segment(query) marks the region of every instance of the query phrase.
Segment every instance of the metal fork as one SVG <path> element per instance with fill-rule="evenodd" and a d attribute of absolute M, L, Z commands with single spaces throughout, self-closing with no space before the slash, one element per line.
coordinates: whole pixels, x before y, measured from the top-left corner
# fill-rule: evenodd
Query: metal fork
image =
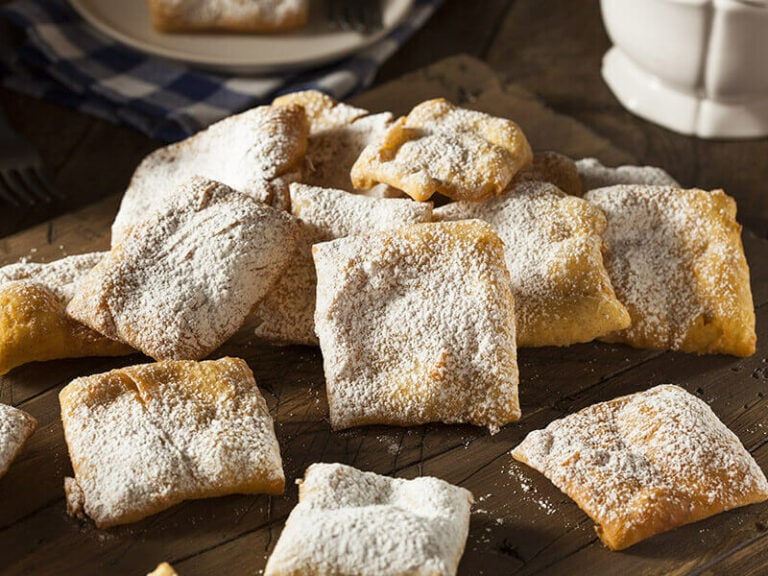
<path fill-rule="evenodd" d="M 37 150 L 25 139 L 13 130 L 4 114 L 0 108 L 0 200 L 17 208 L 23 205 L 30 207 L 43 203 L 51 203 L 55 198 L 64 198 L 52 182 L 49 174 Z"/>
<path fill-rule="evenodd" d="M 383 28 L 383 0 L 328 0 L 328 19 L 343 30 L 351 30 L 365 34 L 369 34 Z"/>

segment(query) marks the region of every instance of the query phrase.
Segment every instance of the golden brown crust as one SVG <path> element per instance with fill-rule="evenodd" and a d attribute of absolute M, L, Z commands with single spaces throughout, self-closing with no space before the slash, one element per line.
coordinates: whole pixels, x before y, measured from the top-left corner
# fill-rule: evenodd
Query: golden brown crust
<path fill-rule="evenodd" d="M 524 182 L 546 182 L 554 185 L 567 194 L 575 196 L 582 196 L 583 190 L 580 176 L 575 162 L 567 156 L 553 151 L 535 152 L 531 165 L 521 170 L 514 178 L 511 186 Z"/>
<path fill-rule="evenodd" d="M 421 103 L 411 111 L 407 117 L 395 122 L 379 140 L 366 147 L 351 170 L 352 182 L 356 188 L 367 189 L 380 182 L 404 191 L 417 201 L 426 201 L 436 192 L 456 200 L 468 200 L 477 201 L 503 192 L 516 173 L 530 164 L 532 157 L 531 149 L 521 129 L 513 121 L 457 107 L 442 98 Z"/>
<path fill-rule="evenodd" d="M 577 503 L 596 523 L 596 531 L 605 545 L 614 550 L 620 550 L 656 534 L 705 518 L 723 511 L 768 499 L 768 482 L 757 464 L 735 435 L 720 422 L 706 403 L 676 386 L 662 385 L 643 392 L 597 404 L 552 423 L 545 429 L 532 432 L 512 453 L 514 458 L 540 471 Z"/>
<path fill-rule="evenodd" d="M 756 345 L 755 318 L 747 264 L 741 240 L 741 227 L 736 221 L 736 202 L 721 190 L 709 191 L 656 186 L 628 185 L 600 189 L 587 193 L 586 198 L 604 211 L 609 222 L 605 235 L 607 248 L 606 265 L 618 298 L 627 307 L 633 323 L 629 328 L 604 337 L 606 341 L 621 342 L 640 348 L 669 349 L 702 354 L 719 353 L 748 356 L 754 353 Z"/>
<path fill-rule="evenodd" d="M 65 484 L 70 512 L 87 514 L 101 528 L 136 521 L 187 499 L 206 498 L 235 493 L 282 493 L 284 483 L 281 460 L 271 418 L 250 370 L 243 360 L 230 358 L 207 362 L 169 361 L 134 366 L 74 380 L 60 392 L 60 399 L 65 435 L 75 476 Z"/>
<path fill-rule="evenodd" d="M 209 0 L 148 0 L 153 28 L 163 32 L 225 31 L 242 32 L 281 32 L 306 26 L 308 17 L 308 0 L 251 0 L 247 2 L 235 0 L 213 2 Z"/>

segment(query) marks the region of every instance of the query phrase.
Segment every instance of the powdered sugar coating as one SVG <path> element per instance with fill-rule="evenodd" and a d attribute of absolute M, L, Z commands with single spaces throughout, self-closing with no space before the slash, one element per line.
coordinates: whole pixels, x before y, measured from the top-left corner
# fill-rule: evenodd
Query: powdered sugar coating
<path fill-rule="evenodd" d="M 93 267 L 105 256 L 107 252 L 96 252 L 69 256 L 49 263 L 34 263 L 28 262 L 11 264 L 0 268 L 0 286 L 8 282 L 24 280 L 29 281 L 42 285 L 55 295 L 62 303 L 67 304 L 72 297 L 78 284 Z"/>
<path fill-rule="evenodd" d="M 141 222 L 161 203 L 164 196 L 171 195 L 178 186 L 191 177 L 197 175 L 221 182 L 258 200 L 283 209 L 288 208 L 288 184 L 299 179 L 302 160 L 306 151 L 308 126 L 304 111 L 300 106 L 269 107 L 262 106 L 227 118 L 183 141 L 157 150 L 145 158 L 136 170 L 126 191 L 112 228 L 112 247 L 121 242 L 131 228 Z"/>
<path fill-rule="evenodd" d="M 587 191 L 617 185 L 646 185 L 679 187 L 678 183 L 667 172 L 660 168 L 649 166 L 637 166 L 629 165 L 614 167 L 606 167 L 598 160 L 594 158 L 585 158 L 576 161 L 576 167 L 581 180 L 583 191 Z"/>
<path fill-rule="evenodd" d="M 736 203 L 721 191 L 686 190 L 657 186 L 616 186 L 590 191 L 585 198 L 604 212 L 608 223 L 604 236 L 608 250 L 605 263 L 618 298 L 627 308 L 632 318 L 632 326 L 606 338 L 611 341 L 625 342 L 633 346 L 679 350 L 702 353 L 726 353 L 743 356 L 755 353 L 755 320 L 749 281 L 749 273 L 740 238 L 741 227 L 736 223 Z"/>
<path fill-rule="evenodd" d="M 309 0 L 149 0 L 153 24 L 157 30 L 165 31 L 212 30 L 264 31 L 277 31 L 304 26 L 307 22 L 309 7 Z"/>
<path fill-rule="evenodd" d="M 69 314 L 105 335 L 129 343 L 155 359 L 197 359 L 206 356 L 237 331 L 254 304 L 264 296 L 286 266 L 297 241 L 296 226 L 291 217 L 217 182 L 195 177 L 184 184 L 146 221 L 139 225 L 92 270 L 81 284 L 67 309 Z"/>
<path fill-rule="evenodd" d="M 284 483 L 279 448 L 266 404 L 246 363 L 240 359 L 225 358 L 208 362 L 170 361 L 134 366 L 73 380 L 60 394 L 65 435 L 75 475 L 66 484 L 70 513 L 90 516 L 100 528 L 136 521 L 185 500 L 235 493 L 281 493 Z"/>
<path fill-rule="evenodd" d="M 662 385 L 646 391 L 591 406 L 577 413 L 552 422 L 545 429 L 531 432 L 513 452 L 514 457 L 540 471 L 569 496 L 595 521 L 598 534 L 606 545 L 614 549 L 621 549 L 660 532 L 733 508 L 768 499 L 768 482 L 757 464 L 738 439 L 717 417 L 706 403 L 676 386 Z"/>
<path fill-rule="evenodd" d="M 368 424 L 414 425 L 427 422 L 470 423 L 489 427 L 493 431 L 521 416 L 517 396 L 518 377 L 515 340 L 514 305 L 501 242 L 489 224 L 478 221 L 420 224 L 367 236 L 351 236 L 312 247 L 318 279 L 315 325 L 322 350 L 332 426 L 336 429 Z"/>
<path fill-rule="evenodd" d="M 516 186 L 503 196 L 489 199 L 483 202 L 454 202 L 435 209 L 435 219 L 445 221 L 479 218 L 492 224 L 505 245 L 505 257 L 514 296 L 518 346 L 568 345 L 573 343 L 590 341 L 597 337 L 628 326 L 630 321 L 627 311 L 617 299 L 603 264 L 601 235 L 606 225 L 605 218 L 601 212 L 580 198 L 566 195 L 555 186 L 540 182 L 527 182 Z"/>
<path fill-rule="evenodd" d="M 455 575 L 468 535 L 472 495 L 469 491 L 435 478 L 425 477 L 408 480 L 387 477 L 339 464 L 313 464 L 308 468 L 300 485 L 299 504 L 293 509 L 265 570 L 265 576 L 308 576 L 326 574 L 349 576 L 450 576 Z"/>
<path fill-rule="evenodd" d="M 21 451 L 26 441 L 32 434 L 38 425 L 35 418 L 23 411 L 8 405 L 0 403 L 0 478 L 5 475 L 13 461 Z"/>
<path fill-rule="evenodd" d="M 288 267 L 266 297 L 258 303 L 249 317 L 247 325 L 255 325 L 255 334 L 260 337 L 279 342 L 313 345 L 318 343 L 314 328 L 316 277 L 311 248 L 313 244 L 347 236 L 399 228 L 410 224 L 432 221 L 432 203 L 416 203 L 410 200 L 378 199 L 357 196 L 344 191 L 296 184 L 290 186 L 292 214 L 299 219 L 301 237 Z"/>
<path fill-rule="evenodd" d="M 436 192 L 457 200 L 479 200 L 502 193 L 515 174 L 531 162 L 532 152 L 524 134 L 514 122 L 475 111 L 459 108 L 441 98 L 420 103 L 404 118 L 393 124 L 382 137 L 365 148 L 352 169 L 352 182 L 356 188 L 367 189 L 380 182 L 402 190 L 418 201 L 427 200 Z"/>

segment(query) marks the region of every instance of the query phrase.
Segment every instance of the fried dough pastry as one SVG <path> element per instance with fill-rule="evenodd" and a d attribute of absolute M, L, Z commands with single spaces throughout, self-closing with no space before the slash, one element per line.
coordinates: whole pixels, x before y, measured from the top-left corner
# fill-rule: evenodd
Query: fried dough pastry
<path fill-rule="evenodd" d="M 755 323 L 748 268 L 741 241 L 741 227 L 736 221 L 736 202 L 722 191 L 686 190 L 670 187 L 638 185 L 603 188 L 589 192 L 585 198 L 604 212 L 608 222 L 604 237 L 608 249 L 605 264 L 618 298 L 626 307 L 632 319 L 631 327 L 601 338 L 609 342 L 622 342 L 639 348 L 668 349 L 699 353 L 723 353 L 746 357 L 754 353 L 756 344 Z"/>
<path fill-rule="evenodd" d="M 290 186 L 292 214 L 299 219 L 301 235 L 288 267 L 264 299 L 257 304 L 245 325 L 253 326 L 256 336 L 279 343 L 318 345 L 314 327 L 315 294 L 317 282 L 311 248 L 312 244 L 352 235 L 364 234 L 397 228 L 411 224 L 432 221 L 432 203 L 418 203 L 411 200 L 377 199 L 354 195 L 343 191 L 297 184 Z"/>
<path fill-rule="evenodd" d="M 359 193 L 352 184 L 350 174 L 353 165 L 366 146 L 382 136 L 394 120 L 390 112 L 372 115 L 366 110 L 342 103 L 318 91 L 310 90 L 286 95 L 274 100 L 273 105 L 302 105 L 305 109 L 310 125 L 304 171 L 300 182 L 310 185 Z M 405 197 L 405 194 L 384 184 L 378 184 L 364 194 L 376 197 Z"/>
<path fill-rule="evenodd" d="M 304 480 L 299 482 L 299 502 L 290 515 L 265 569 L 265 576 L 318 576 L 330 574 L 338 576 L 411 576 L 415 575 L 454 576 L 468 537 L 472 493 L 435 477 L 420 477 L 410 480 L 391 478 L 340 464 L 313 464 L 306 470 Z"/>
<path fill-rule="evenodd" d="M 601 235 L 606 225 L 604 214 L 584 200 L 565 194 L 552 184 L 537 182 L 520 183 L 505 195 L 482 202 L 455 202 L 435 209 L 435 220 L 450 221 L 478 218 L 492 224 L 504 243 L 506 263 L 510 274 L 512 291 L 514 296 L 518 346 L 562 346 L 588 341 L 630 325 L 630 317 L 623 305 L 617 299 L 603 263 Z"/>
<path fill-rule="evenodd" d="M 436 192 L 453 199 L 478 201 L 502 193 L 515 175 L 532 162 L 532 151 L 521 129 L 512 121 L 457 107 L 442 98 L 419 103 L 407 116 L 394 123 L 379 140 L 366 147 L 351 170 L 352 182 L 356 188 L 367 189 L 380 182 L 402 190 L 419 202 L 427 200 Z"/>
<path fill-rule="evenodd" d="M 577 196 L 582 196 L 582 184 L 576 164 L 572 159 L 565 155 L 552 151 L 536 152 L 531 165 L 517 173 L 513 180 L 512 187 L 522 182 L 542 182 L 551 183 L 567 194 Z"/>
<path fill-rule="evenodd" d="M 584 158 L 575 162 L 579 174 L 584 192 L 604 187 L 619 185 L 654 185 L 680 187 L 679 185 L 667 172 L 660 168 L 649 166 L 637 166 L 629 165 L 614 167 L 607 167 L 594 158 Z"/>
<path fill-rule="evenodd" d="M 20 453 L 25 443 L 37 427 L 37 420 L 26 412 L 5 404 L 0 403 L 0 479 L 6 474 L 11 464 Z"/>
<path fill-rule="evenodd" d="M 595 530 L 604 544 L 614 550 L 623 549 L 651 536 L 735 508 L 768 499 L 768 482 L 758 465 L 736 436 L 719 420 L 706 403 L 677 386 L 661 385 L 649 390 L 597 404 L 549 424 L 545 429 L 531 432 L 512 453 L 513 457 L 541 472 L 566 494 L 596 523 Z"/>
<path fill-rule="evenodd" d="M 87 272 L 101 260 L 106 253 L 92 253 L 70 256 L 47 264 L 35 263 L 17 263 L 0 268 L 0 375 L 28 362 L 91 356 L 115 356 L 131 354 L 134 350 L 125 344 L 105 337 L 67 316 L 65 309 L 77 285 Z"/>
<path fill-rule="evenodd" d="M 312 247 L 318 279 L 315 325 L 323 355 L 331 424 L 334 430 L 368 424 L 415 425 L 428 422 L 465 423 L 489 427 L 492 432 L 520 417 L 517 391 L 518 379 L 513 298 L 501 240 L 487 223 L 476 221 L 420 224 L 367 236 L 351 236 Z"/>
<path fill-rule="evenodd" d="M 72 380 L 59 394 L 65 436 L 75 476 L 64 480 L 69 514 L 81 517 L 88 515 L 100 529 L 133 522 L 166 509 L 184 500 L 206 498 L 236 493 L 281 494 L 285 485 L 279 448 L 267 406 L 245 361 L 234 358 L 223 358 L 214 362 L 169 361 L 133 366 Z"/>
<path fill-rule="evenodd" d="M 199 359 L 209 354 L 237 331 L 256 302 L 266 294 L 287 266 L 297 241 L 297 227 L 291 216 L 257 201 L 220 183 L 195 176 L 179 187 L 160 208 L 132 230 L 84 279 L 67 307 L 69 315 L 107 336 L 126 342 L 155 359 Z"/>
<path fill-rule="evenodd" d="M 302 27 L 307 24 L 309 9 L 309 0 L 148 0 L 152 24 L 156 30 L 164 32 L 221 31 L 256 32 L 278 32 Z"/>
<path fill-rule="evenodd" d="M 152 572 L 147 574 L 147 576 L 178 576 L 177 572 L 174 569 L 170 564 L 166 562 L 161 562 Z"/>
<path fill-rule="evenodd" d="M 298 105 L 290 106 L 261 106 L 220 121 L 186 140 L 158 149 L 144 159 L 134 173 L 112 227 L 112 247 L 121 242 L 131 228 L 142 221 L 161 203 L 162 199 L 191 177 L 197 175 L 221 182 L 260 201 L 282 209 L 288 208 L 288 183 L 299 180 L 306 147 L 309 128 L 304 109 Z"/>

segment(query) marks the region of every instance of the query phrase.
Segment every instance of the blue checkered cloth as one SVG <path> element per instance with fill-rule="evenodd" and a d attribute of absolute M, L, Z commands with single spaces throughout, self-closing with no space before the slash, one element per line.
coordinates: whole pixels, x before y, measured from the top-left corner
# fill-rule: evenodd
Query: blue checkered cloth
<path fill-rule="evenodd" d="M 0 51 L 0 81 L 7 88 L 65 105 L 119 124 L 131 126 L 155 138 L 170 142 L 178 141 L 227 116 L 270 101 L 277 95 L 298 90 L 318 89 L 341 100 L 371 84 L 378 69 L 436 10 L 443 0 L 416 0 L 410 14 L 385 38 L 348 58 L 317 69 L 283 76 L 237 77 L 209 73 L 155 58 L 129 48 L 101 34 L 84 21 L 64 0 L 19 0 L 0 8 L 0 16 L 7 19 L 23 33 L 23 42 L 17 51 Z"/>

